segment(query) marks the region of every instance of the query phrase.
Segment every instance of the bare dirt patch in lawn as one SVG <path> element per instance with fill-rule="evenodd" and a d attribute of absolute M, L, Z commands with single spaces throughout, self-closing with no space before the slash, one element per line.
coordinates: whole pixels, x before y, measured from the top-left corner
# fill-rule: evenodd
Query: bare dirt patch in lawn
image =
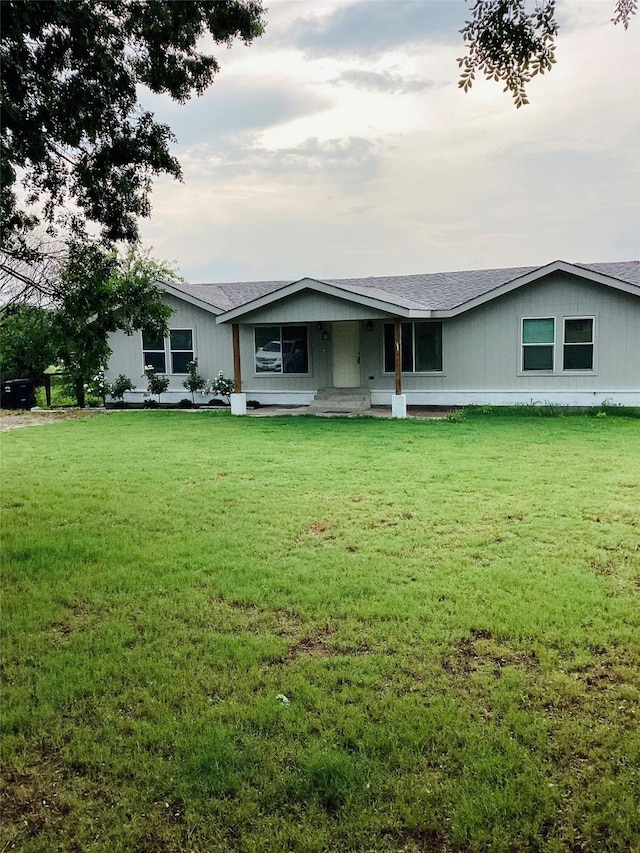
<path fill-rule="evenodd" d="M 98 414 L 104 414 L 104 410 L 98 409 L 58 409 L 33 411 L 0 409 L 0 432 L 21 428 L 45 425 L 63 420 L 80 419 L 94 416 Z"/>

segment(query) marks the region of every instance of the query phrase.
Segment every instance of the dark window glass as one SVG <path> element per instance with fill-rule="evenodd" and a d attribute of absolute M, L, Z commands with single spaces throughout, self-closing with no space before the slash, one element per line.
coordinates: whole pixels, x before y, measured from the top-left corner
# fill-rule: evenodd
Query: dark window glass
<path fill-rule="evenodd" d="M 170 330 L 170 343 L 172 351 L 193 351 L 192 334 L 192 330 Z"/>
<path fill-rule="evenodd" d="M 142 335 L 143 354 L 144 366 L 152 366 L 157 373 L 166 373 L 165 341 L 163 337 L 143 330 Z"/>
<path fill-rule="evenodd" d="M 177 374 L 187 374 L 187 364 L 194 359 L 192 330 L 177 330 L 170 330 L 170 339 L 171 359 L 172 373 Z"/>
<path fill-rule="evenodd" d="M 283 369 L 285 373 L 308 373 L 308 366 L 309 362 L 308 355 L 307 330 L 305 326 L 282 327 L 283 359 Z"/>
<path fill-rule="evenodd" d="M 158 352 L 144 351 L 144 361 L 145 367 L 152 366 L 157 373 L 166 373 L 166 361 L 164 352 Z"/>
<path fill-rule="evenodd" d="M 402 362 L 401 371 L 408 373 L 415 372 L 438 371 L 442 370 L 442 324 L 438 322 L 401 323 Z M 384 324 L 384 368 L 387 373 L 395 373 L 395 349 L 394 326 L 390 324 Z"/>
<path fill-rule="evenodd" d="M 593 318 L 576 318 L 574 319 L 566 319 L 564 323 L 564 337 L 563 370 L 593 370 Z"/>
<path fill-rule="evenodd" d="M 429 323 L 415 323 L 415 368 L 416 372 L 429 371 L 442 371 L 442 323 L 438 322 Z"/>
<path fill-rule="evenodd" d="M 580 318 L 578 319 L 569 319 L 565 320 L 565 344 L 572 344 L 593 343 L 593 318 Z"/>
<path fill-rule="evenodd" d="M 540 370 L 553 370 L 553 346 L 525 346 L 523 349 L 523 370 L 527 371 Z"/>
<path fill-rule="evenodd" d="M 146 331 L 142 331 L 143 347 L 144 350 L 159 350 L 164 351 L 164 341 L 163 337 Z"/>

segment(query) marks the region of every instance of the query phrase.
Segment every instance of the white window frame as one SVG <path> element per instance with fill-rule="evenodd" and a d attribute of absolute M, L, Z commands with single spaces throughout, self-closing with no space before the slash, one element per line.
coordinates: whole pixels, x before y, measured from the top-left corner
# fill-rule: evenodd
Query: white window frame
<path fill-rule="evenodd" d="M 187 371 L 182 371 L 178 372 L 173 370 L 173 352 L 180 353 L 191 352 L 192 356 L 190 362 L 196 358 L 195 337 L 195 330 L 191 327 L 185 327 L 170 328 L 168 337 L 165 340 L 168 352 L 170 369 L 171 367 L 170 375 L 185 376 L 189 375 Z M 172 349 L 171 344 L 171 332 L 190 332 L 191 336 L 191 348 L 183 350 Z"/>
<path fill-rule="evenodd" d="M 548 375 L 556 373 L 557 355 L 556 351 L 557 337 L 557 316 L 546 314 L 538 316 L 523 316 L 520 320 L 520 373 L 525 376 Z M 553 320 L 553 342 L 539 343 L 525 343 L 523 339 L 524 337 L 524 322 L 534 320 Z M 524 365 L 525 347 L 552 347 L 552 367 L 538 370 L 526 369 Z"/>
<path fill-rule="evenodd" d="M 308 323 L 261 323 L 253 326 L 252 340 L 253 342 L 253 374 L 255 378 L 307 377 L 312 375 L 311 354 L 311 340 L 310 327 Z M 256 330 L 266 328 L 279 328 L 281 351 L 282 353 L 282 344 L 285 339 L 284 334 L 284 330 L 288 328 L 304 328 L 306 332 L 307 358 L 307 372 L 285 372 L 283 363 L 280 371 L 258 371 L 256 361 Z"/>
<path fill-rule="evenodd" d="M 141 336 L 143 367 L 143 375 L 147 364 L 145 357 L 145 352 L 162 353 L 164 357 L 165 365 L 165 371 L 157 371 L 163 375 L 188 376 L 187 372 L 173 372 L 173 352 L 192 352 L 192 360 L 196 358 L 195 333 L 194 327 L 184 327 L 169 328 L 169 335 L 163 338 L 163 348 L 154 350 L 144 346 L 144 334 L 141 330 Z M 171 345 L 170 334 L 177 331 L 182 332 L 190 332 L 192 347 L 190 350 L 172 350 Z M 166 370 L 168 365 L 171 370 Z"/>
<path fill-rule="evenodd" d="M 596 319 L 595 315 L 583 314 L 578 315 L 570 315 L 562 317 L 562 372 L 571 375 L 587 375 L 595 373 L 596 365 L 596 348 L 595 344 L 596 338 Z M 592 348 L 592 368 L 581 368 L 573 369 L 564 367 L 565 351 L 565 347 L 578 346 L 583 346 L 589 344 Z M 575 344 L 566 342 L 566 322 L 572 320 L 590 320 L 592 323 L 592 336 L 590 344 L 586 343 Z"/>
<path fill-rule="evenodd" d="M 147 366 L 148 359 L 145 358 L 145 353 L 162 353 L 164 359 L 165 367 L 165 371 L 157 371 L 163 375 L 167 375 L 166 366 L 167 368 L 166 338 L 162 338 L 163 345 L 162 349 L 152 349 L 144 346 L 144 331 L 141 330 L 142 362 L 143 360 L 142 376 Z"/>

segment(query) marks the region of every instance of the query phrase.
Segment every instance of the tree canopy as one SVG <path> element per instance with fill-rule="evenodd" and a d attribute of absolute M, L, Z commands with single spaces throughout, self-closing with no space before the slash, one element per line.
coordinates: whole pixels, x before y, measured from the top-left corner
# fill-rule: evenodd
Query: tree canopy
<path fill-rule="evenodd" d="M 139 105 L 139 86 L 181 102 L 205 91 L 220 68 L 216 58 L 201 50 L 201 37 L 208 33 L 216 44 L 227 45 L 237 38 L 249 44 L 264 28 L 262 0 L 191 0 L 184 2 L 121 0 L 2 0 L 1 168 L 0 207 L 3 228 L 0 246 L 9 257 L 33 258 L 25 233 L 37 220 L 33 206 L 38 205 L 42 219 L 50 226 L 81 227 L 85 219 L 99 224 L 104 240 L 137 240 L 137 218 L 150 215 L 149 194 L 153 177 L 164 172 L 180 179 L 180 165 L 168 149 L 173 137 L 172 130 Z M 19 179 L 27 190 L 26 209 L 21 209 L 14 188 Z"/>

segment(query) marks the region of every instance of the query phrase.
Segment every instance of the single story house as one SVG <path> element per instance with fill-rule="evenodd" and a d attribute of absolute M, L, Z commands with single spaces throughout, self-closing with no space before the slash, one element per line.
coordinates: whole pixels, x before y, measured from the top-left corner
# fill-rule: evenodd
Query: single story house
<path fill-rule="evenodd" d="M 171 379 L 163 400 L 176 403 L 189 395 L 183 387 L 188 362 L 197 358 L 199 373 L 211 379 L 220 371 L 236 381 L 231 411 L 244 414 L 247 399 L 263 404 L 302 405 L 339 409 L 340 394 L 360 399 L 362 407 L 387 404 L 398 418 L 406 415 L 406 405 L 462 406 L 472 404 L 508 405 L 536 402 L 573 406 L 595 406 L 604 403 L 640 406 L 640 265 L 639 261 L 585 264 L 556 261 L 545 266 L 346 279 L 165 285 L 167 303 L 174 309 L 168 337 L 162 339 L 143 332 L 113 335 L 110 342 L 113 352 L 106 378 L 111 382 L 119 374 L 126 374 L 138 388 L 126 395 L 125 402 L 141 404 L 146 387 L 144 366 L 150 364 Z"/>

